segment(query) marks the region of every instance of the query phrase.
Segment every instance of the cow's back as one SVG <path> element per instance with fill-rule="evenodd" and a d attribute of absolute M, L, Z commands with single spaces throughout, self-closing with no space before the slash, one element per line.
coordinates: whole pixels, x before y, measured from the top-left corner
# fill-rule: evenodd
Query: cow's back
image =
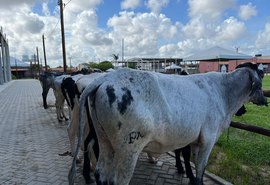
<path fill-rule="evenodd" d="M 165 144 L 173 138 L 177 138 L 179 134 L 188 136 L 186 141 L 179 141 L 178 145 L 194 141 L 198 137 L 201 127 L 200 125 L 208 119 L 212 119 L 209 113 L 209 107 L 198 107 L 198 105 L 208 105 L 211 97 L 207 93 L 211 89 L 207 90 L 208 86 L 213 84 L 207 84 L 198 77 L 182 77 L 175 75 L 166 75 L 158 73 L 151 73 L 142 71 L 126 70 L 119 70 L 108 75 L 106 81 L 100 85 L 96 93 L 95 103 L 96 113 L 99 122 L 102 126 L 108 136 L 119 141 L 113 143 L 126 142 L 132 142 L 127 139 L 122 138 L 129 138 L 129 134 L 137 134 L 139 139 L 140 136 L 146 136 L 150 140 L 159 140 Z M 196 125 L 197 129 L 190 129 Z M 169 134 L 172 138 L 166 138 Z M 196 115 L 191 115 L 195 112 Z M 204 89 L 202 92 L 200 89 Z"/>

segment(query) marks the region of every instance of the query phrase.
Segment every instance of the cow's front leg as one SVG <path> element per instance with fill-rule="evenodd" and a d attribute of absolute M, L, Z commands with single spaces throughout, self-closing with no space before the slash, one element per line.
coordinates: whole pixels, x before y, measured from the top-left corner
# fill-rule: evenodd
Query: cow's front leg
<path fill-rule="evenodd" d="M 208 160 L 209 157 L 212 149 L 214 145 L 214 142 L 212 138 L 206 139 L 208 138 L 205 138 L 203 143 L 198 147 L 198 152 L 196 158 L 196 164 L 195 162 L 196 168 L 196 180 L 195 184 L 198 185 L 203 185 L 203 177 L 204 173 Z"/>

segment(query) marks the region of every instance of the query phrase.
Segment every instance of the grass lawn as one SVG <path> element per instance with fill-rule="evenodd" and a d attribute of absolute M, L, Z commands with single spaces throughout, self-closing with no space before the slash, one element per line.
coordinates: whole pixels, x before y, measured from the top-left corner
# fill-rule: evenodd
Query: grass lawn
<path fill-rule="evenodd" d="M 222 134 L 215 146 L 212 152 L 208 163 L 207 170 L 223 178 L 236 185 L 266 185 L 270 184 L 270 137 L 265 136 L 234 128 L 230 127 L 229 129 Z M 256 125 L 269 129 L 270 129 L 270 118 L 269 113 L 270 111 L 270 107 L 261 107 L 254 105 L 250 103 L 245 104 L 247 110 L 246 114 L 240 117 L 234 117 L 233 120 L 238 122 Z M 263 80 L 263 90 L 270 90 L 270 76 L 266 76 Z M 267 101 L 270 102 L 270 99 Z"/>

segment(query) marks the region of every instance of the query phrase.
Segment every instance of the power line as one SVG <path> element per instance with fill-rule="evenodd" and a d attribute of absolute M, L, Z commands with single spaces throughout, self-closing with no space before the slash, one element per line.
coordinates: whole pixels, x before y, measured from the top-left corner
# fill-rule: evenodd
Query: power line
<path fill-rule="evenodd" d="M 58 18 L 58 20 L 51 32 L 48 34 L 49 36 L 54 32 L 60 21 L 60 18 Z M 64 8 L 73 0 L 69 0 L 67 3 L 63 3 L 64 7 Z"/>
<path fill-rule="evenodd" d="M 70 0 L 66 3 L 64 3 L 64 9 L 69 3 L 73 0 Z"/>
<path fill-rule="evenodd" d="M 60 18 L 58 18 L 58 20 L 52 31 L 48 34 L 49 36 L 54 32 L 60 21 Z"/>

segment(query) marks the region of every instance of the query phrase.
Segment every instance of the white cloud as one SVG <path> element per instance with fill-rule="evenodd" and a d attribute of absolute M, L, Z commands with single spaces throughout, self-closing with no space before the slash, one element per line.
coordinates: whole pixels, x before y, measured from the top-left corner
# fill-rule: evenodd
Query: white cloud
<path fill-rule="evenodd" d="M 218 2 L 215 0 L 190 0 L 188 1 L 189 7 L 189 16 L 192 18 L 201 17 L 204 19 L 209 19 L 207 20 L 215 19 L 219 18 L 226 9 L 233 7 L 235 0 L 219 0 Z"/>
<path fill-rule="evenodd" d="M 134 9 L 136 8 L 140 5 L 140 1 L 142 0 L 125 0 L 121 2 L 121 9 Z"/>
<path fill-rule="evenodd" d="M 228 18 L 223 21 L 215 21 L 209 22 L 204 20 L 200 17 L 201 18 L 194 18 L 190 20 L 190 22 L 182 27 L 182 33 L 184 34 L 184 38 L 180 41 L 178 43 L 179 50 L 185 52 L 182 52 L 183 56 L 187 56 L 187 54 L 191 52 L 196 52 L 196 50 L 201 50 L 217 45 L 224 46 L 222 47 L 229 46 L 234 46 L 239 43 L 235 42 L 240 41 L 245 39 L 248 35 L 246 27 L 244 23 L 240 21 L 233 17 Z"/>
<path fill-rule="evenodd" d="M 259 32 L 255 43 L 256 43 L 256 47 L 260 49 L 265 48 L 269 48 L 270 38 L 270 23 L 266 23 L 265 26 L 264 30 Z"/>
<path fill-rule="evenodd" d="M 121 39 L 124 38 L 125 40 L 125 50 L 126 56 L 158 56 L 159 54 L 158 49 L 159 51 L 159 40 L 168 40 L 178 35 L 179 27 L 177 24 L 173 24 L 165 15 L 161 14 L 158 15 L 153 13 L 142 13 L 136 14 L 133 12 L 121 12 L 117 17 L 116 15 L 109 19 L 108 26 L 112 28 L 111 36 L 114 40 L 114 48 L 121 48 L 120 45 Z M 119 54 L 120 52 L 114 52 Z"/>
<path fill-rule="evenodd" d="M 249 34 L 245 24 L 248 22 L 241 22 L 255 15 L 251 12 L 257 8 L 250 3 L 244 6 L 251 9 L 248 11 L 242 9 L 241 18 L 240 20 L 234 17 L 230 17 L 224 20 L 224 16 L 228 16 L 228 9 L 235 12 L 235 0 L 220 0 L 218 4 L 215 0 L 188 0 L 188 6 L 189 19 L 184 23 L 174 22 L 166 15 L 160 13 L 161 9 L 166 6 L 170 5 L 169 0 L 162 0 L 158 1 L 150 0 L 121 0 L 121 8 L 127 11 L 117 12 L 107 20 L 107 28 L 100 28 L 98 15 L 99 5 L 106 2 L 102 0 L 80 0 L 80 4 L 72 1 L 65 7 L 64 11 L 66 44 L 67 58 L 72 57 L 72 65 L 75 66 L 80 63 L 96 60 L 112 60 L 111 54 L 121 54 L 122 47 L 121 42 L 124 38 L 124 49 L 125 59 L 132 57 L 186 57 L 192 52 L 210 47 L 214 45 L 231 46 L 239 46 L 243 49 L 245 47 L 252 51 L 249 46 L 255 43 L 247 43 L 252 39 L 246 36 Z M 8 37 L 11 55 L 15 55 L 19 58 L 24 54 L 32 55 L 36 52 L 35 48 L 40 47 L 39 51 L 42 52 L 42 42 L 41 35 L 45 34 L 46 48 L 48 64 L 51 66 L 57 66 L 62 65 L 62 56 L 61 37 L 59 17 L 59 6 L 57 6 L 57 0 L 52 0 L 56 3 L 54 12 L 51 14 L 48 5 L 52 5 L 48 1 L 42 0 L 37 1 L 43 2 L 41 15 L 33 13 L 31 8 L 37 3 L 35 0 L 29 0 L 23 1 L 19 0 L 5 1 L 0 8 L 0 23 Z M 268 23 L 262 31 L 257 35 L 256 48 L 265 48 L 269 46 L 270 24 Z M 152 11 L 135 13 L 126 9 L 135 9 L 143 4 Z M 240 40 L 244 41 L 242 45 L 237 44 Z"/>
<path fill-rule="evenodd" d="M 94 9 L 104 1 L 100 0 L 90 0 L 92 1 L 86 0 L 80 0 L 79 2 L 73 1 L 72 1 L 66 6 L 65 11 L 66 12 L 78 13 L 85 10 Z"/>
<path fill-rule="evenodd" d="M 146 6 L 150 9 L 151 9 L 152 12 L 157 14 L 160 13 L 161 8 L 166 7 L 168 5 L 169 1 L 170 0 L 158 0 L 160 1 L 154 0 L 149 0 L 146 2 Z"/>
<path fill-rule="evenodd" d="M 243 20 L 247 20 L 251 18 L 252 16 L 256 16 L 257 14 L 256 6 L 253 6 L 252 3 L 248 3 L 247 5 L 241 5 L 239 9 L 239 17 Z"/>
<path fill-rule="evenodd" d="M 19 6 L 10 1 L 3 6 L 9 6 L 9 10 L 1 7 L 0 14 L 1 19 L 0 20 L 0 26 L 2 26 L 6 34 L 9 41 L 10 53 L 12 55 L 21 56 L 25 52 L 29 52 L 29 48 L 33 48 L 33 52 L 35 51 L 35 47 L 41 39 L 41 36 L 38 34 L 45 28 L 45 24 L 41 18 L 36 14 L 30 12 L 32 4 L 29 0 L 24 3 L 18 2 Z M 25 4 L 28 3 L 30 4 Z"/>
<path fill-rule="evenodd" d="M 222 42 L 227 42 L 243 38 L 246 34 L 246 28 L 243 22 L 239 22 L 238 20 L 233 17 L 229 17 L 231 18 L 226 19 L 221 25 L 217 27 L 216 32 L 217 32 L 217 36 L 216 37 L 217 41 Z"/>
<path fill-rule="evenodd" d="M 209 25 L 199 18 L 193 18 L 195 19 L 191 19 L 190 22 L 183 26 L 183 32 L 185 35 L 185 37 L 190 38 L 197 39 L 203 37 L 207 37 L 213 29 L 212 30 L 210 29 L 208 30 L 207 28 L 211 26 Z"/>
<path fill-rule="evenodd" d="M 168 45 L 164 45 L 159 48 L 159 52 L 161 57 L 178 57 L 180 53 L 180 49 L 177 44 L 166 44 Z"/>
<path fill-rule="evenodd" d="M 22 0 L 24 1 L 20 0 L 0 0 L 1 8 L 2 9 L 16 9 L 20 8 L 21 9 L 23 7 L 29 7 L 29 6 L 34 4 L 35 2 L 35 0 Z"/>
<path fill-rule="evenodd" d="M 42 3 L 42 11 L 45 16 L 50 16 L 50 12 L 48 6 L 48 4 L 46 3 Z"/>

